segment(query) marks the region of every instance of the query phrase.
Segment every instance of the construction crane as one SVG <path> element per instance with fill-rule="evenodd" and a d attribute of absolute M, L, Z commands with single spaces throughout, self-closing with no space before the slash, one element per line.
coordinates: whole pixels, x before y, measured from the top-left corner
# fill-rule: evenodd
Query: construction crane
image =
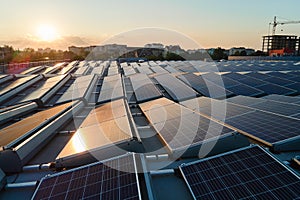
<path fill-rule="evenodd" d="M 295 24 L 300 23 L 300 21 L 287 21 L 281 22 L 277 21 L 277 17 L 275 15 L 274 20 L 274 21 L 270 23 L 269 24 L 270 27 L 272 24 L 273 28 L 272 31 L 272 35 L 275 35 L 276 29 L 276 28 L 278 25 L 291 24 Z"/>

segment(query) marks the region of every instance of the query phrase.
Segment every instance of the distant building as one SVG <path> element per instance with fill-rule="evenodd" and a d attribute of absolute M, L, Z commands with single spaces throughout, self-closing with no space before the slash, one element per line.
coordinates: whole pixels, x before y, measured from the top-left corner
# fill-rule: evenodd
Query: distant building
<path fill-rule="evenodd" d="M 164 49 L 164 45 L 159 43 L 150 43 L 152 44 L 147 44 L 143 46 L 146 48 L 153 48 L 160 49 Z"/>
<path fill-rule="evenodd" d="M 51 48 L 47 48 L 43 49 L 44 48 L 38 48 L 37 52 L 38 51 L 40 53 L 50 53 L 52 49 Z"/>
<path fill-rule="evenodd" d="M 290 35 L 272 35 L 268 36 L 263 36 L 263 38 L 262 51 L 267 53 L 271 56 L 275 56 L 294 55 L 299 55 L 300 51 L 299 45 L 300 41 L 300 38 L 296 37 L 298 36 Z"/>
<path fill-rule="evenodd" d="M 243 53 L 241 52 L 245 52 L 245 56 L 246 54 L 247 56 L 252 54 L 256 52 L 254 51 L 256 50 L 252 49 L 247 48 L 247 49 L 244 47 L 234 47 L 230 49 L 229 48 L 229 53 L 228 55 L 230 56 L 235 55 L 239 55 Z"/>
<path fill-rule="evenodd" d="M 0 63 L 1 63 L 5 62 L 4 63 L 8 61 L 11 56 L 12 58 L 13 52 L 13 48 L 8 46 L 0 46 Z"/>
<path fill-rule="evenodd" d="M 69 51 L 75 53 L 73 54 L 79 55 L 83 52 L 81 51 L 84 51 L 84 47 L 81 47 L 72 46 L 68 47 L 68 49 Z"/>
<path fill-rule="evenodd" d="M 185 49 L 184 51 L 179 45 L 167 45 L 169 46 L 165 46 L 166 51 L 168 51 L 176 54 L 180 54 L 185 53 Z"/>

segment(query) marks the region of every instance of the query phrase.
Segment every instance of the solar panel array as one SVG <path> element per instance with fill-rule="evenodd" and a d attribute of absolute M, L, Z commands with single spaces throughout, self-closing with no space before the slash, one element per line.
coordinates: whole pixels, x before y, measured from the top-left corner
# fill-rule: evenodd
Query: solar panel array
<path fill-rule="evenodd" d="M 189 164 L 180 166 L 181 172 L 192 194 L 195 199 L 298 199 L 300 195 L 300 178 L 258 146 L 247 148 L 206 159 Z"/>
<path fill-rule="evenodd" d="M 204 97 L 199 98 L 186 101 L 182 102 L 181 104 L 187 107 L 222 121 L 240 131 L 240 132 L 257 140 L 265 143 L 270 146 L 275 143 L 280 142 L 289 142 L 288 140 L 300 141 L 300 120 L 272 113 L 266 112 L 249 107 L 250 104 L 248 103 L 247 107 L 237 105 L 229 102 L 211 99 Z M 241 102 L 241 98 L 238 96 L 240 98 L 233 98 L 232 100 L 236 99 Z M 245 97 L 246 100 L 251 97 Z M 251 98 L 254 100 L 256 98 Z"/>
<path fill-rule="evenodd" d="M 24 97 L 19 101 L 17 102 L 23 102 L 32 101 L 36 100 L 43 101 L 42 103 L 44 103 L 48 100 L 50 96 L 47 98 L 42 100 L 43 97 L 51 91 L 54 93 L 55 92 L 59 89 L 59 85 L 60 83 L 62 84 L 64 79 L 66 80 L 68 79 L 67 75 L 59 75 L 61 76 L 57 76 L 50 78 L 49 78 L 37 89 L 28 95 Z M 55 88 L 57 89 L 54 89 Z"/>
<path fill-rule="evenodd" d="M 253 143 L 263 144 L 275 152 L 298 151 L 300 146 L 300 98 L 291 96 L 300 94 L 300 63 L 292 62 L 270 62 L 244 61 L 234 62 L 171 61 L 127 62 L 86 60 L 67 63 L 60 63 L 52 67 L 35 67 L 24 71 L 22 75 L 0 75 L 0 100 L 6 92 L 16 91 L 1 103 L 0 118 L 7 121 L 1 121 L 0 138 L 0 146 L 4 147 L 0 156 L 1 162 L 7 172 L 22 171 L 24 165 L 54 162 L 56 167 L 73 167 L 121 154 L 127 151 L 144 152 L 160 149 L 171 157 L 181 159 L 166 168 L 174 168 L 175 164 L 181 163 L 188 157 L 187 162 L 199 155 L 199 148 L 217 142 L 212 152 L 214 154 Z M 181 172 L 196 198 L 205 199 L 237 199 L 241 198 L 248 199 L 290 199 L 299 197 L 299 178 L 286 168 L 259 147 L 250 147 L 181 166 Z M 40 183 L 34 199 L 141 199 L 138 177 L 136 171 L 134 155 L 127 155 L 75 169 L 47 176 Z M 143 195 L 160 186 L 147 184 L 142 187 Z M 145 160 L 150 167 L 162 164 L 158 155 L 156 160 Z M 74 100 L 80 99 L 74 108 L 69 103 L 54 107 L 54 105 Z M 12 162 L 7 152 L 14 153 L 20 157 Z M 128 173 L 118 170 L 123 167 L 134 173 Z M 176 181 L 166 186 L 173 190 L 172 185 L 178 186 Z M 74 121 L 67 123 L 73 113 Z M 6 113 L 10 121 L 2 117 Z M 106 166 L 112 164 L 117 170 Z M 146 175 L 141 183 L 148 181 Z M 11 170 L 6 166 L 16 167 Z M 40 103 L 44 96 L 48 97 Z M 37 73 L 41 75 L 27 75 Z M 30 103 L 20 104 L 25 101 Z M 161 175 L 157 173 L 159 180 Z"/>
<path fill-rule="evenodd" d="M 126 199 L 130 200 L 141 199 L 141 196 L 139 186 L 139 182 L 137 174 L 134 154 L 130 154 L 128 155 L 122 156 L 108 160 L 92 164 L 60 173 L 48 176 L 42 179 L 32 199 L 34 200 L 67 199 L 101 199 L 105 200 L 114 199 L 119 199 L 121 200 Z"/>
<path fill-rule="evenodd" d="M 291 103 L 286 102 L 282 102 L 278 101 L 269 99 L 262 99 L 252 98 L 252 102 L 250 105 L 250 102 L 247 106 L 252 108 L 261 110 L 286 116 L 294 117 L 300 114 L 300 105 L 296 105 Z M 243 97 L 239 97 L 241 98 L 237 101 L 236 102 L 236 98 L 228 99 L 228 101 L 238 104 Z M 291 101 L 294 98 L 292 97 L 291 97 L 287 99 Z M 246 99 L 250 99 L 252 97 L 245 97 Z M 281 99 L 277 97 L 278 100 L 280 100 Z"/>
<path fill-rule="evenodd" d="M 158 89 L 155 86 L 148 76 L 144 74 L 135 74 L 137 75 L 130 76 L 130 78 L 132 85 L 134 93 L 135 93 L 136 99 L 138 103 L 150 100 L 161 97 L 162 95 Z"/>

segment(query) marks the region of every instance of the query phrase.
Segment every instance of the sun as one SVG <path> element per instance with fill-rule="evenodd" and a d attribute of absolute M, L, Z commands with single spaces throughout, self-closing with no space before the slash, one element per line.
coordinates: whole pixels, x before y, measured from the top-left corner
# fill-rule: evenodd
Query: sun
<path fill-rule="evenodd" d="M 50 42 L 55 40 L 58 39 L 58 34 L 56 30 L 53 26 L 44 24 L 42 25 L 40 25 L 37 29 L 37 36 L 39 40 L 44 41 Z"/>

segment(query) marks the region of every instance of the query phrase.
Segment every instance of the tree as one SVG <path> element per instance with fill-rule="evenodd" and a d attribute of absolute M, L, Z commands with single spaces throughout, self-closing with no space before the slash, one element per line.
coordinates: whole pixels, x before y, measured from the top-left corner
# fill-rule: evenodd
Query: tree
<path fill-rule="evenodd" d="M 227 55 L 223 52 L 226 50 L 219 47 L 218 48 L 214 50 L 212 57 L 213 60 L 215 60 L 228 59 Z"/>

